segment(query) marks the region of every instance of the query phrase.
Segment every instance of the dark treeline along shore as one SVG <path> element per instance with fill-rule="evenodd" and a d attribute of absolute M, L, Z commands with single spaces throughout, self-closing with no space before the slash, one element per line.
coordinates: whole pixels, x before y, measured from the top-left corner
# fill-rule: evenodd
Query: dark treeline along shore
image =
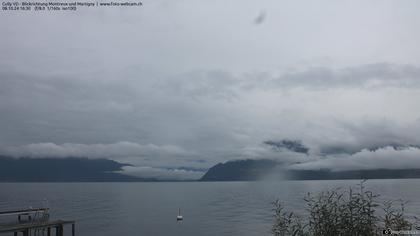
<path fill-rule="evenodd" d="M 0 182 L 134 182 L 167 181 L 174 181 L 169 179 L 167 180 L 148 178 L 142 178 L 124 174 L 123 167 L 129 165 L 106 159 L 99 159 L 77 158 L 72 157 L 66 158 L 15 158 L 4 156 L 0 156 Z M 198 181 L 252 181 L 268 179 L 307 180 L 357 179 L 377 179 L 420 178 L 420 169 L 383 169 L 363 170 L 341 171 L 332 171 L 328 169 L 314 170 L 289 170 L 281 163 L 271 160 L 261 159 L 259 160 L 239 160 L 220 163 L 210 168 Z"/>

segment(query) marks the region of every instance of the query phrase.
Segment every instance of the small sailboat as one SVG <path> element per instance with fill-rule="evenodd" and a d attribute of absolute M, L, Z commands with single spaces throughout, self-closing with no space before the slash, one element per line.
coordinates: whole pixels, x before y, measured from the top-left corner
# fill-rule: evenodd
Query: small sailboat
<path fill-rule="evenodd" d="M 181 214 L 180 207 L 178 210 L 177 221 L 182 221 L 183 220 L 183 216 Z"/>

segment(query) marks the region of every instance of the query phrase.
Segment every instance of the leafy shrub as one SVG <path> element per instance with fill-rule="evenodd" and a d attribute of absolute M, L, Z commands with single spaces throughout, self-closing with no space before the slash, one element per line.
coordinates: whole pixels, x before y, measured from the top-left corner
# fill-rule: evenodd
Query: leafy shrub
<path fill-rule="evenodd" d="M 285 211 L 283 206 L 279 200 L 274 202 L 274 214 L 275 220 L 271 232 L 276 236 L 319 236 L 340 235 L 345 236 L 349 235 L 366 236 L 383 234 L 383 230 L 389 228 L 393 230 L 412 230 L 416 224 L 416 218 L 410 219 L 404 213 L 404 202 L 402 202 L 399 209 L 394 208 L 394 201 L 387 201 L 381 204 L 376 203 L 379 195 L 365 189 L 363 180 L 356 191 L 352 187 L 348 191 L 344 191 L 339 188 L 314 194 L 308 193 L 304 200 L 307 206 L 307 213 L 305 219 L 292 212 Z M 379 217 L 377 210 L 382 208 L 383 212 Z"/>

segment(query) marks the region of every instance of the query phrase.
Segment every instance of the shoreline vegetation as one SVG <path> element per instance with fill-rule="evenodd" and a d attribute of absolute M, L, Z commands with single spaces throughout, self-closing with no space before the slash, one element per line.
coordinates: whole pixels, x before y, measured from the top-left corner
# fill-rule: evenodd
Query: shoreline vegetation
<path fill-rule="evenodd" d="M 291 211 L 287 211 L 282 203 L 279 200 L 273 201 L 274 221 L 271 232 L 275 236 L 323 236 L 342 235 L 371 236 L 389 234 L 393 231 L 415 231 L 419 229 L 419 219 L 415 216 L 410 216 L 405 213 L 405 206 L 407 202 L 401 200 L 395 201 L 380 201 L 380 195 L 365 189 L 364 180 L 359 183 L 357 188 L 350 188 L 346 190 L 339 188 L 320 192 L 316 194 L 312 193 L 308 193 L 304 198 L 306 205 L 306 213 L 304 217 Z"/>

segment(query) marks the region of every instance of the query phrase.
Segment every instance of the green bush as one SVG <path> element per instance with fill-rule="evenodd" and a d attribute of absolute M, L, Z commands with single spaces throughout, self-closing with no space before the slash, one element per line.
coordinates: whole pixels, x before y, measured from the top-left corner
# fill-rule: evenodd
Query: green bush
<path fill-rule="evenodd" d="M 383 230 L 389 228 L 393 230 L 413 230 L 417 222 L 415 217 L 407 217 L 404 213 L 404 201 L 397 210 L 394 206 L 395 201 L 387 201 L 381 204 L 377 203 L 378 195 L 366 190 L 362 180 L 356 192 L 352 187 L 348 191 L 344 191 L 339 188 L 314 194 L 308 193 L 304 200 L 307 206 L 307 213 L 304 218 L 293 213 L 285 211 L 283 206 L 279 200 L 274 202 L 274 213 L 275 221 L 271 231 L 276 236 L 330 236 L 328 235 L 358 236 L 383 235 Z M 382 214 L 378 214 L 378 209 L 383 209 Z"/>

